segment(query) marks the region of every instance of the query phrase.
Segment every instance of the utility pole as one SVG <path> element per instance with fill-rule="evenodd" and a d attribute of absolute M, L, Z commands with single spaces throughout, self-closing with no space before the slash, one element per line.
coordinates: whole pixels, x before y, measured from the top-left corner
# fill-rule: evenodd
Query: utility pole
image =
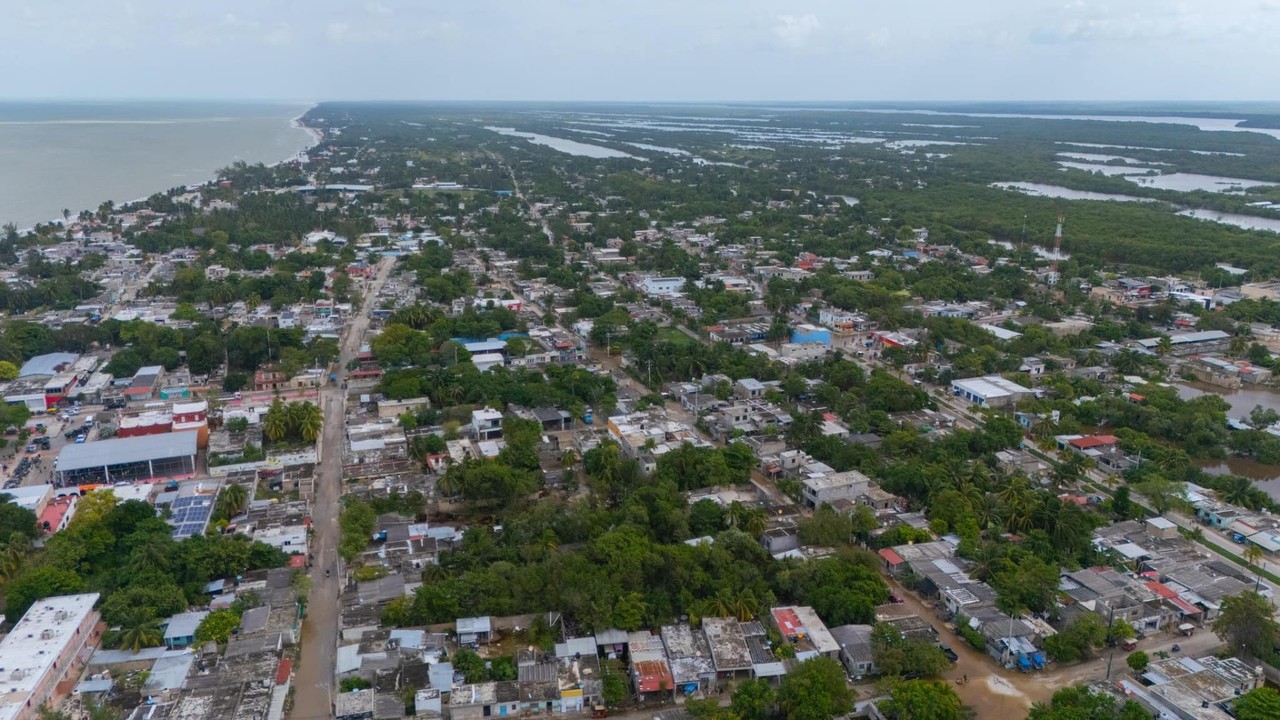
<path fill-rule="evenodd" d="M 1113 645 L 1109 654 L 1107 663 L 1106 680 L 1109 681 L 1115 650 Z M 1111 632 L 1114 615 L 1114 607 L 1109 607 L 1109 616 L 1107 628 L 1109 636 Z"/>

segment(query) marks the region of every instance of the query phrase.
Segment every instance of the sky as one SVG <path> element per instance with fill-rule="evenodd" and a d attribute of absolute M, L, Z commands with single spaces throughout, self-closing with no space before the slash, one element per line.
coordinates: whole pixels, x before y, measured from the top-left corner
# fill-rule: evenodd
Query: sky
<path fill-rule="evenodd" d="M 1280 0 L 621 0 L 0 0 L 0 61 L 6 69 L 0 99 L 136 99 L 753 101 L 1140 100 L 1276 100 L 1280 77 Z"/>

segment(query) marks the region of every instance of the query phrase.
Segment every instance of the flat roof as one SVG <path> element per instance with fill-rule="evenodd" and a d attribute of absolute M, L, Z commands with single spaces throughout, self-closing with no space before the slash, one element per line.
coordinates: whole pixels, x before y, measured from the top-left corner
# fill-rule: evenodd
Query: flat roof
<path fill-rule="evenodd" d="M 55 465 L 56 470 L 62 472 L 139 462 L 164 458 L 194 456 L 196 452 L 198 431 L 185 431 L 133 437 L 103 440 L 78 444 L 68 444 L 60 452 Z"/>
<path fill-rule="evenodd" d="M 1031 393 L 1032 390 L 997 375 L 953 380 L 952 385 L 984 398 L 990 398 L 1003 397 L 1020 393 Z"/>
<path fill-rule="evenodd" d="M 0 665 L 4 670 L 0 677 L 0 718 L 14 718 L 28 700 L 65 649 L 79 637 L 82 643 L 86 639 L 79 631 L 82 622 L 88 617 L 99 598 L 98 592 L 45 598 L 36 601 L 9 634 L 0 643 Z"/>

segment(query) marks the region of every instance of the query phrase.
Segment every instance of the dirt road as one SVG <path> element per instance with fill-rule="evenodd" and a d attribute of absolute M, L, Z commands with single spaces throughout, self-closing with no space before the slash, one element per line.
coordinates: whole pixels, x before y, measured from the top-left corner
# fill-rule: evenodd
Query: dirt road
<path fill-rule="evenodd" d="M 294 678 L 295 700 L 289 716 L 292 720 L 311 720 L 333 716 L 334 678 L 339 620 L 339 599 L 343 573 L 337 553 L 344 439 L 345 393 L 338 386 L 328 385 L 321 391 L 320 402 L 324 418 L 320 461 L 315 470 L 315 493 L 312 509 L 313 526 L 315 533 L 311 549 L 314 560 L 311 575 L 313 584 L 301 633 L 301 652 L 297 671 Z M 378 291 L 389 275 L 394 260 L 384 259 L 364 299 L 360 312 L 349 324 L 341 344 L 339 364 L 343 368 L 356 355 L 369 323 L 369 315 Z"/>

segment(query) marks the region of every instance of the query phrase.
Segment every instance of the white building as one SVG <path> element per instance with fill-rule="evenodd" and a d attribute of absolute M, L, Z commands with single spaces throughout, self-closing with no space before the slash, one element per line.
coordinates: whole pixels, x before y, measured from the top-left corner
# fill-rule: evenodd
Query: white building
<path fill-rule="evenodd" d="M 66 677 L 78 677 L 84 648 L 98 638 L 95 628 L 99 615 L 93 608 L 99 597 L 98 593 L 42 598 L 29 608 L 18 623 L 0 645 L 0 720 L 26 720 L 37 717 L 38 709 L 53 697 L 57 685 Z"/>
<path fill-rule="evenodd" d="M 502 433 L 502 412 L 486 407 L 472 411 L 472 427 L 477 439 L 482 441 L 500 438 Z"/>
<path fill-rule="evenodd" d="M 997 375 L 991 375 L 982 377 L 952 380 L 951 388 L 953 394 L 979 406 L 997 408 L 1011 406 L 1033 394 L 1032 390 Z"/>
<path fill-rule="evenodd" d="M 650 277 L 644 279 L 641 283 L 641 288 L 645 295 L 655 295 L 659 296 L 672 294 L 680 291 L 684 288 L 686 280 L 682 277 Z"/>

